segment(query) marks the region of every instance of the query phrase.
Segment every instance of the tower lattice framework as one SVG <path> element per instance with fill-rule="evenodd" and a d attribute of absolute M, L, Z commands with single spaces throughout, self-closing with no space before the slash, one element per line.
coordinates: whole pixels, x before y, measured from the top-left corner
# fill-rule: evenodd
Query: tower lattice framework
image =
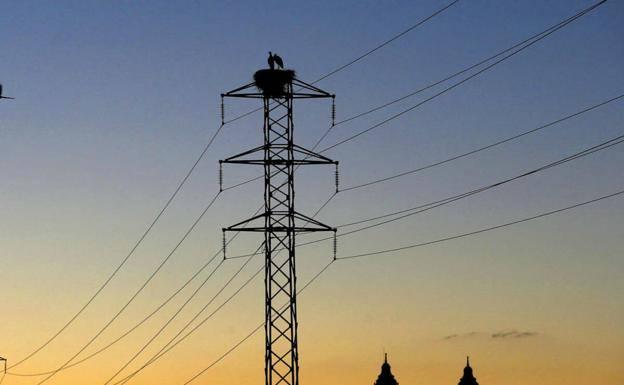
<path fill-rule="evenodd" d="M 263 131 L 264 141 L 263 145 L 225 159 L 221 163 L 261 165 L 264 171 L 264 212 L 224 229 L 224 231 L 264 232 L 265 276 L 265 385 L 298 385 L 299 381 L 297 323 L 297 301 L 295 243 L 297 233 L 331 231 L 335 233 L 336 229 L 295 211 L 295 168 L 300 165 L 323 164 L 337 164 L 337 162 L 294 144 L 293 99 L 334 98 L 331 94 L 293 77 L 276 88 L 271 84 L 272 92 L 264 91 L 254 82 L 226 93 L 221 97 L 255 98 L 263 99 Z M 263 70 L 268 74 L 270 83 L 272 74 L 280 75 L 280 70 Z"/>

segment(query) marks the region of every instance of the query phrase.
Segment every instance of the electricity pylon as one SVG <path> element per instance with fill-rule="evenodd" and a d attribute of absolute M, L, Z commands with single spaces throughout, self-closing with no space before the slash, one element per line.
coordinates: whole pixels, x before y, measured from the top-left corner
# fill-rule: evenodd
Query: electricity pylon
<path fill-rule="evenodd" d="M 299 385 L 297 322 L 295 238 L 297 233 L 328 231 L 336 232 L 335 228 L 326 225 L 295 210 L 295 194 L 294 171 L 298 165 L 325 164 L 339 163 L 295 144 L 293 137 L 293 99 L 334 98 L 331 94 L 295 78 L 293 71 L 271 70 L 259 70 L 254 77 L 255 81 L 226 93 L 222 97 L 263 99 L 264 121 L 263 128 L 264 144 L 221 161 L 220 163 L 248 164 L 264 166 L 264 212 L 222 230 L 227 231 L 264 232 L 265 274 L 265 385 Z"/>

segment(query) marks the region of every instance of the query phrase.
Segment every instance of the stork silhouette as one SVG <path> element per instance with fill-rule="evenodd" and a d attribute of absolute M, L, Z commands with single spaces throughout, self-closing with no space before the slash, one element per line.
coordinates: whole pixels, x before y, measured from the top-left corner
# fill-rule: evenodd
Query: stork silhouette
<path fill-rule="evenodd" d="M 275 65 L 275 61 L 273 57 L 273 55 L 271 51 L 269 51 L 269 56 L 267 62 L 268 60 L 269 67 L 272 71 L 274 69 Z"/>
<path fill-rule="evenodd" d="M 15 99 L 12 97 L 3 96 L 2 92 L 3 88 L 2 89 L 2 84 L 0 84 L 0 99 Z"/>
<path fill-rule="evenodd" d="M 279 69 L 283 69 L 284 67 L 283 62 L 281 57 L 276 54 L 273 54 L 273 59 L 275 63 L 278 67 Z"/>
<path fill-rule="evenodd" d="M 283 69 L 283 62 L 281 57 L 276 54 L 273 54 L 270 50 L 269 52 L 268 63 L 271 70 L 275 69 L 275 67 L 276 63 L 279 69 Z"/>

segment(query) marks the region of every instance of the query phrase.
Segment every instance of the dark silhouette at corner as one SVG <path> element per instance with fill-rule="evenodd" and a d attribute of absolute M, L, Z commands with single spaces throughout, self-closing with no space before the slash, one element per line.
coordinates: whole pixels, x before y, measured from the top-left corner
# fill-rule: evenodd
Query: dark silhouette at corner
<path fill-rule="evenodd" d="M 387 352 L 384 358 L 384 362 L 381 367 L 381 372 L 378 377 L 374 384 L 375 385 L 398 385 L 398 383 L 391 371 L 391 367 L 387 359 Z"/>
<path fill-rule="evenodd" d="M 284 67 L 282 58 L 276 54 L 273 54 L 270 50 L 269 52 L 268 63 L 271 70 L 275 70 L 275 65 L 277 65 L 278 69 L 283 69 Z"/>
<path fill-rule="evenodd" d="M 3 88 L 1 83 L 0 85 L 0 99 L 15 99 L 12 97 L 4 96 L 3 93 Z"/>
<path fill-rule="evenodd" d="M 458 384 L 459 385 L 478 385 L 478 383 L 475 377 L 474 377 L 472 368 L 470 367 L 469 358 L 470 357 L 467 357 L 466 366 L 464 369 L 463 375 Z"/>

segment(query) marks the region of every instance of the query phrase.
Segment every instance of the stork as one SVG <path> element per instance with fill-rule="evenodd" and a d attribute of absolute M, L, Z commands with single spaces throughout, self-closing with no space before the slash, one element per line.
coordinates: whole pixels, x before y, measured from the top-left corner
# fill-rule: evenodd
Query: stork
<path fill-rule="evenodd" d="M 9 97 L 5 96 L 2 95 L 2 84 L 0 84 L 0 99 L 14 99 L 13 97 Z M 0 360 L 2 360 L 1 357 Z"/>
<path fill-rule="evenodd" d="M 269 67 L 272 71 L 274 69 L 275 65 L 275 60 L 271 51 L 269 51 L 269 56 L 267 61 L 268 61 Z"/>
<path fill-rule="evenodd" d="M 273 59 L 274 61 L 277 65 L 279 69 L 283 69 L 284 68 L 282 58 L 276 54 L 273 54 Z"/>
<path fill-rule="evenodd" d="M 273 54 L 270 50 L 269 52 L 268 63 L 271 70 L 275 69 L 275 65 L 277 64 L 278 69 L 283 69 L 283 62 L 281 57 L 276 54 Z"/>

